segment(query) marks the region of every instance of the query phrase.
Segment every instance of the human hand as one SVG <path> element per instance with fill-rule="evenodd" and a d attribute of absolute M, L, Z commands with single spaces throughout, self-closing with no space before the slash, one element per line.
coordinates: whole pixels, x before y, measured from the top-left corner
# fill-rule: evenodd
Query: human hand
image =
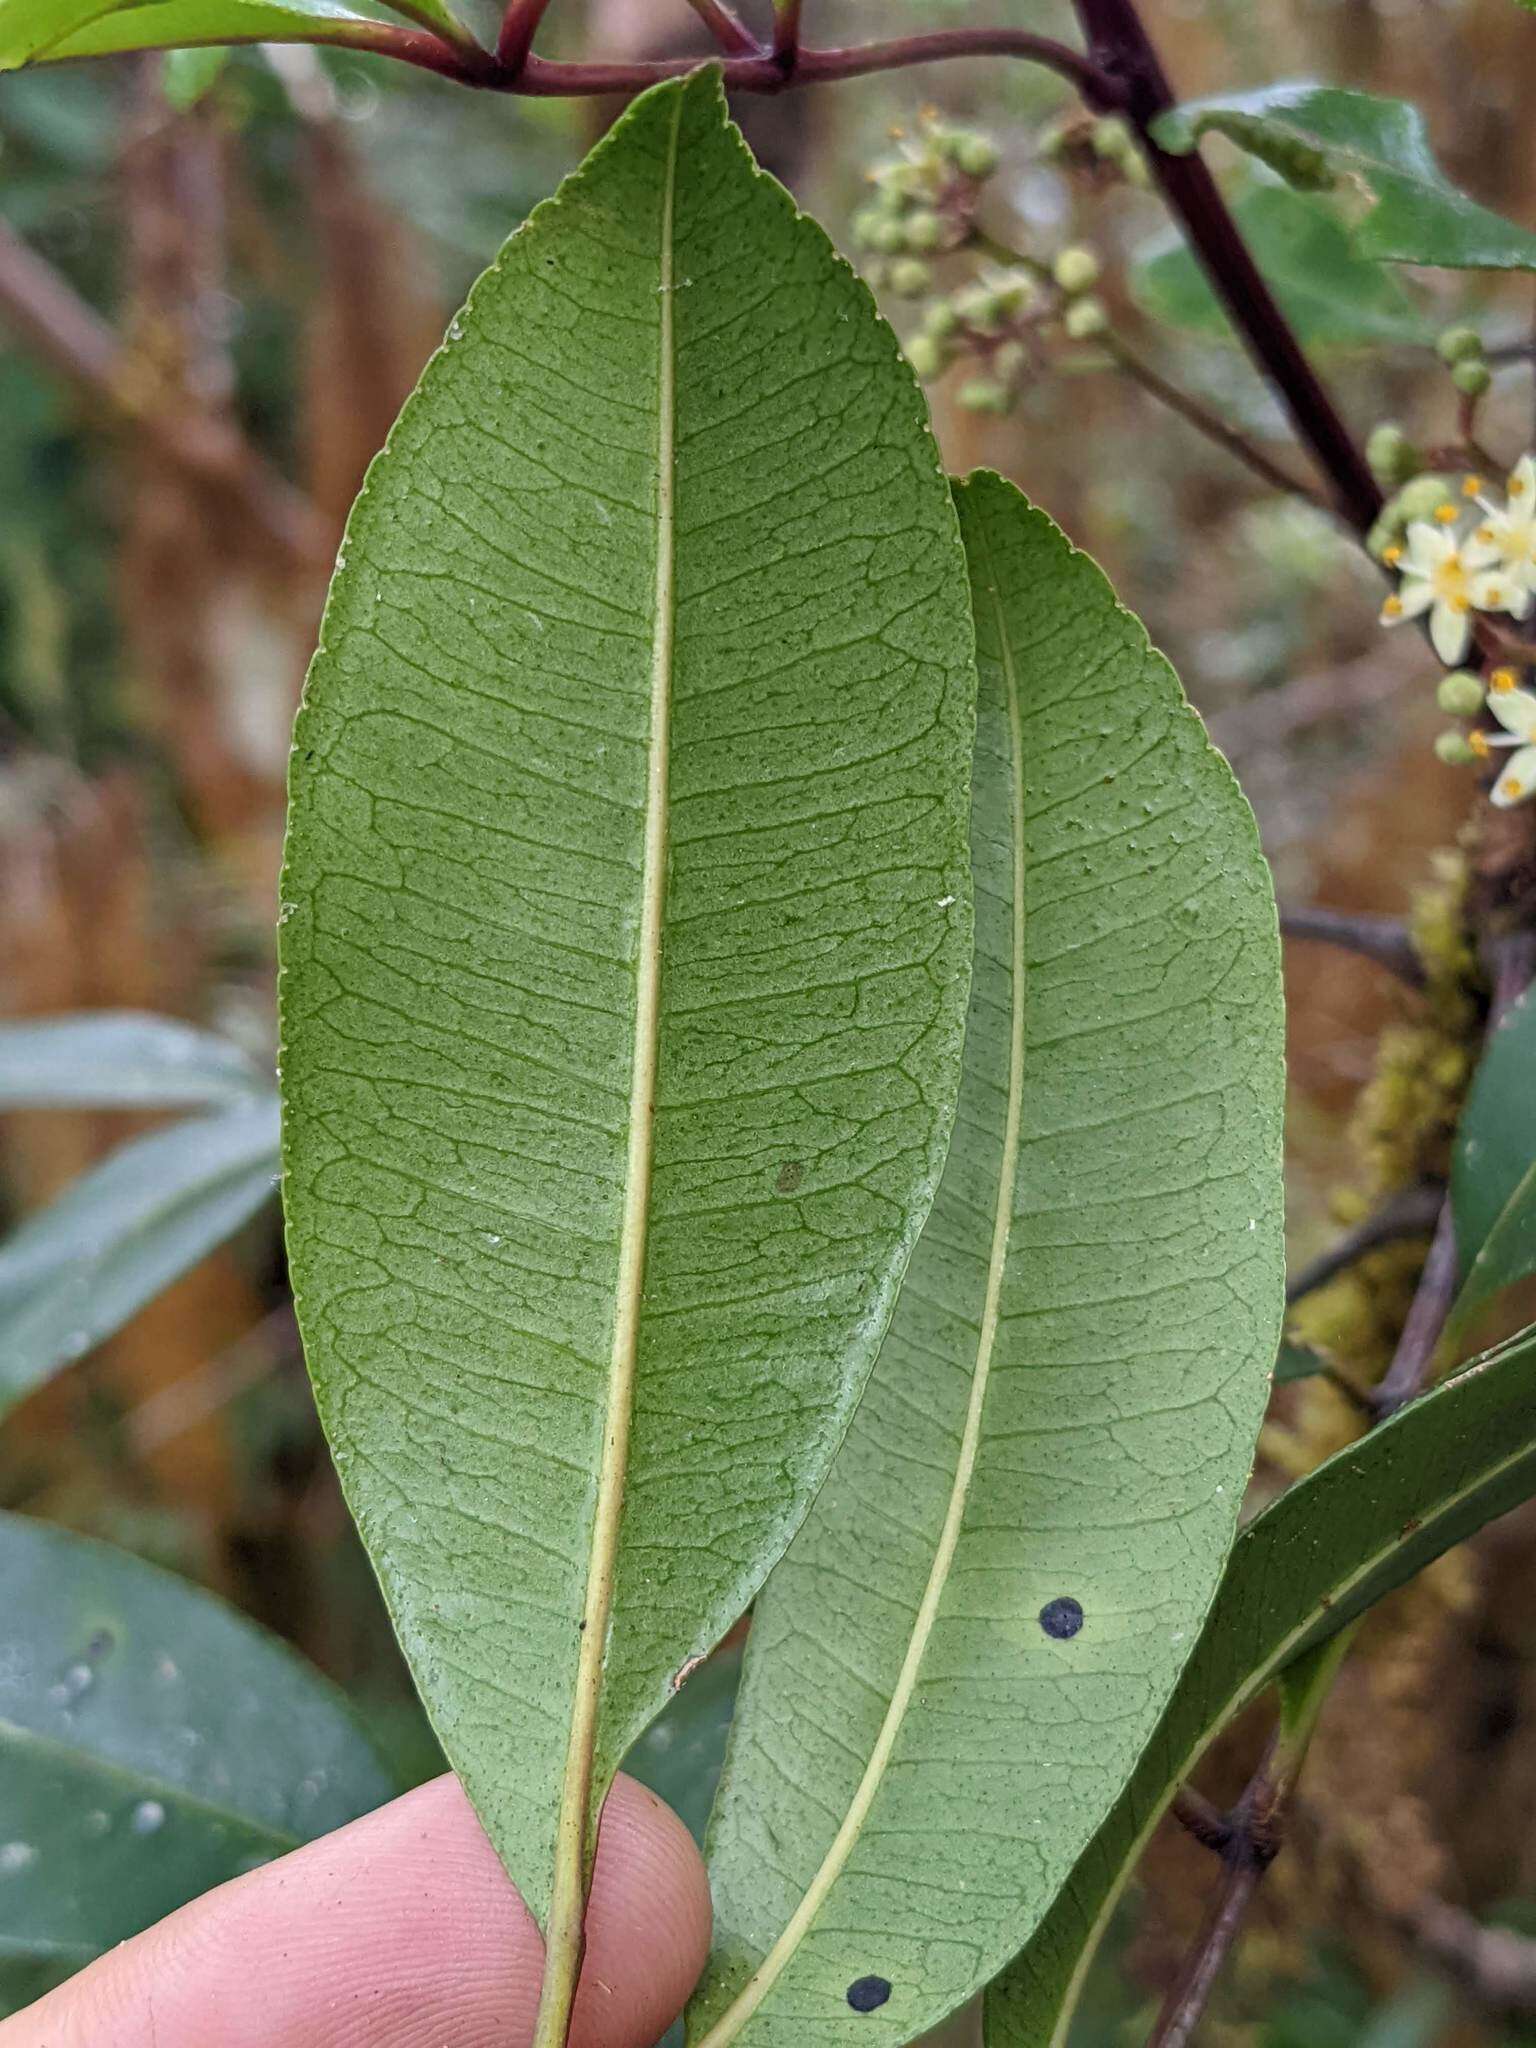
<path fill-rule="evenodd" d="M 543 1938 L 504 1872 L 455 1778 L 443 1776 L 331 1835 L 195 1900 L 0 2026 L 0 2048 L 310 2048 L 525 2048 L 532 2036 L 543 1962 Z M 587 1926 L 586 1953 L 570 2048 L 651 2048 L 681 2008 L 703 1966 L 712 1925 L 707 1882 L 695 1845 L 672 1811 L 634 1780 L 619 1777 L 603 1811 Z"/>

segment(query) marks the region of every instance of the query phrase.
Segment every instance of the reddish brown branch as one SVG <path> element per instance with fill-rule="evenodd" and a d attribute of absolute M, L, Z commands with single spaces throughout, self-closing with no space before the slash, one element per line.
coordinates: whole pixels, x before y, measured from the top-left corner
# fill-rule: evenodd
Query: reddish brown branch
<path fill-rule="evenodd" d="M 718 47 L 729 56 L 761 55 L 761 47 L 756 38 L 724 0 L 690 0 L 690 5 L 709 30 Z"/>
<path fill-rule="evenodd" d="M 521 74 L 529 59 L 533 42 L 550 0 L 509 0 L 503 16 L 497 44 L 496 63 L 504 73 L 515 79 Z"/>
<path fill-rule="evenodd" d="M 1282 908 L 1279 926 L 1284 937 L 1326 943 L 1375 961 L 1411 987 L 1423 988 L 1426 975 L 1405 922 L 1389 916 L 1335 911 L 1319 906 Z"/>
<path fill-rule="evenodd" d="M 775 0 L 772 51 L 775 59 L 786 74 L 796 69 L 800 57 L 801 0 Z"/>

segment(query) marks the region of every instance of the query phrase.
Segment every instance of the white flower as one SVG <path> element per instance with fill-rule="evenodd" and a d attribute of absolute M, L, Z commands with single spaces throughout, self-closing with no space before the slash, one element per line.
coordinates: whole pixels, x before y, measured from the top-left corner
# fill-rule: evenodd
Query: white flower
<path fill-rule="evenodd" d="M 1473 534 L 1474 541 L 1495 548 L 1500 565 L 1526 589 L 1536 588 L 1536 457 L 1523 455 L 1506 481 L 1506 502 L 1501 508 L 1480 497 L 1477 501 L 1486 515 Z"/>
<path fill-rule="evenodd" d="M 1498 548 L 1475 534 L 1462 541 L 1444 525 L 1415 522 L 1409 525 L 1403 551 L 1388 550 L 1386 559 L 1401 570 L 1399 590 L 1386 601 L 1380 618 L 1388 626 L 1429 613 L 1429 635 L 1436 654 L 1451 668 L 1464 661 L 1472 641 L 1472 611 L 1507 611 L 1520 618 L 1531 608 L 1532 590 L 1502 567 Z"/>
<path fill-rule="evenodd" d="M 1490 794 L 1493 804 L 1506 808 L 1536 795 L 1536 694 L 1514 687 L 1510 671 L 1496 671 L 1488 699 L 1489 710 L 1505 730 L 1502 734 L 1473 733 L 1470 740 L 1476 752 L 1485 756 L 1491 748 L 1516 748 Z"/>

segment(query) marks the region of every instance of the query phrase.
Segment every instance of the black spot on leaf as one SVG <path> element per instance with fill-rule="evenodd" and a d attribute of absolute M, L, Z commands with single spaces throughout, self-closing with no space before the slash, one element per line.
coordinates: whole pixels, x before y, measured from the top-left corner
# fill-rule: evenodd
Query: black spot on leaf
<path fill-rule="evenodd" d="M 1083 1625 L 1084 1611 L 1079 1601 L 1070 1596 L 1060 1596 L 1050 1601 L 1041 1609 L 1038 1617 L 1041 1627 L 1048 1636 L 1060 1640 L 1069 1639 L 1077 1634 Z"/>
<path fill-rule="evenodd" d="M 847 2003 L 855 2012 L 864 2013 L 873 2011 L 884 2005 L 890 1997 L 892 1988 L 889 1981 L 876 1975 L 869 1975 L 859 1978 L 849 1985 L 846 1995 Z"/>
<path fill-rule="evenodd" d="M 775 1181 L 776 1191 L 781 1194 L 792 1194 L 800 1185 L 804 1172 L 803 1164 L 798 1161 L 788 1161 L 780 1168 Z"/>

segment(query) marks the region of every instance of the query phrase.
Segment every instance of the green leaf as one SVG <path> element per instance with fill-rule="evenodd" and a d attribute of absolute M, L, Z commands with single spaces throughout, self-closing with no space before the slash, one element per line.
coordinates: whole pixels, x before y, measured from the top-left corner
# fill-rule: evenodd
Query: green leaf
<path fill-rule="evenodd" d="M 272 1086 L 242 1051 L 226 1040 L 173 1019 L 127 1011 L 107 1011 L 0 1025 L 0 1108 L 36 1107 L 161 1108 L 215 1105 L 245 1100 Z"/>
<path fill-rule="evenodd" d="M 0 2009 L 10 2009 L 197 1895 L 377 1806 L 393 1789 L 341 1696 L 287 1647 L 207 1594 L 118 1550 L 25 1518 L 0 1514 L 0 1583 L 5 1587 L 4 1654 L 0 1661 Z"/>
<path fill-rule="evenodd" d="M 723 1636 L 799 1523 L 843 1435 L 937 1184 L 957 1091 L 971 936 L 968 818 L 975 679 L 964 554 L 919 392 L 862 284 L 745 151 L 712 70 L 645 95 L 482 278 L 374 467 L 351 521 L 296 736 L 281 945 L 289 1244 L 308 1356 L 341 1473 L 439 1735 L 563 1971 L 580 1917 L 582 1818 L 689 1663 Z"/>
<path fill-rule="evenodd" d="M 1465 1285 L 1453 1312 L 1456 1324 L 1463 1327 L 1499 1291 L 1536 1270 L 1536 993 L 1527 990 L 1489 1037 L 1461 1118 L 1452 1160 L 1451 1189 L 1457 1248 Z"/>
<path fill-rule="evenodd" d="M 0 1248 L 0 1415 L 57 1370 L 112 1335 L 159 1292 L 231 1236 L 273 1195 L 278 1169 L 278 1112 L 272 1098 L 256 1098 L 213 1116 L 185 1120 L 124 1145 L 70 1185 L 52 1205 L 27 1218 Z"/>
<path fill-rule="evenodd" d="M 128 4 L 130 0 L 0 0 L 0 71 L 14 69 L 50 51 L 51 47 L 109 12 Z"/>
<path fill-rule="evenodd" d="M 1204 135 L 1217 132 L 1264 162 L 1300 191 L 1327 190 L 1365 200 L 1368 210 L 1352 231 L 1356 250 L 1361 257 L 1452 268 L 1530 269 L 1536 266 L 1536 236 L 1476 203 L 1445 179 L 1431 152 L 1422 114 L 1408 102 L 1295 81 L 1244 94 L 1215 96 L 1186 103 L 1154 123 L 1154 138 L 1173 153 L 1193 152 Z"/>
<path fill-rule="evenodd" d="M 179 111 L 187 111 L 201 102 L 217 82 L 228 63 L 230 52 L 227 46 L 203 46 L 172 49 L 166 53 L 162 70 L 162 91 L 167 102 Z"/>
<path fill-rule="evenodd" d="M 262 42 L 324 43 L 366 49 L 378 46 L 391 32 L 389 25 L 326 0 L 126 0 L 105 11 L 95 9 L 67 34 L 30 54 L 60 62 L 139 50 Z M 16 1 L 0 0 L 0 10 Z"/>
<path fill-rule="evenodd" d="M 1302 343 L 1317 347 L 1347 347 L 1390 342 L 1423 342 L 1428 337 L 1425 322 L 1401 282 L 1387 267 L 1358 255 L 1347 231 L 1327 206 L 1282 185 L 1262 184 L 1247 190 L 1233 208 L 1243 236 Z M 1159 321 L 1209 338 L 1235 342 L 1237 336 L 1186 243 L 1179 237 L 1162 237 L 1143 251 L 1132 273 L 1132 290 L 1145 311 Z"/>
<path fill-rule="evenodd" d="M 1240 1536 L 1200 1642 L 1130 1781 L 1039 1929 L 988 1999 L 987 2048 L 1061 2048 L 1083 1970 L 1142 1847 L 1171 1797 L 1213 1737 L 1286 1668 L 1455 1544 L 1536 1491 L 1536 1330 L 1529 1330 L 1408 1407 L 1287 1491 Z"/>
<path fill-rule="evenodd" d="M 861 2042 L 903 2044 L 953 2011 L 1001 1967 L 1045 1910 L 1139 1754 L 1200 1627 L 1231 1541 L 1280 1332 L 1282 1013 L 1274 901 L 1250 812 L 1167 666 L 1093 564 L 1003 480 L 981 473 L 956 492 L 971 569 L 981 680 L 975 777 L 976 961 L 961 1107 L 944 1180 L 876 1370 L 825 1488 L 758 1605 L 710 1850 L 717 1948 L 692 2013 L 691 2039 L 786 2048 L 842 2035 L 851 1983 L 885 1979 L 890 1998 L 858 2021 Z"/>

